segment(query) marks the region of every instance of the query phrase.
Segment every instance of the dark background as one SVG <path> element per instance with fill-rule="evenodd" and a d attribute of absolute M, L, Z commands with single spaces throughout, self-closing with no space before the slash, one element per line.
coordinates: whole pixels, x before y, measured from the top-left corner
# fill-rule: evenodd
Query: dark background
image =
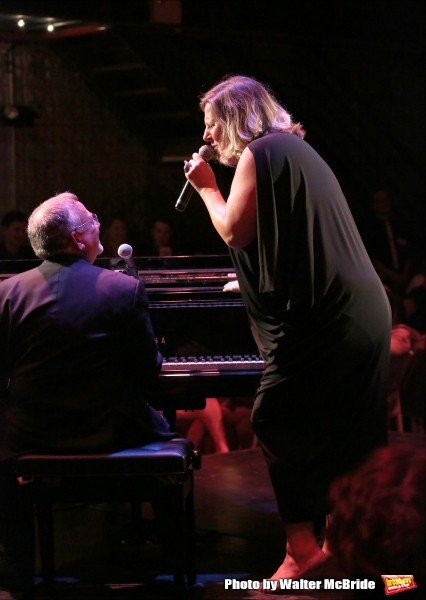
<path fill-rule="evenodd" d="M 37 52 L 42 48 L 58 57 L 64 71 L 75 74 L 117 120 L 118 125 L 135 138 L 145 154 L 144 162 L 129 155 L 126 165 L 134 161 L 134 170 L 143 171 L 130 191 L 121 192 L 120 168 L 111 183 L 121 200 L 123 211 L 130 216 L 137 205 L 147 228 L 153 218 L 161 214 L 172 220 L 179 242 L 187 241 L 194 251 L 221 252 L 226 250 L 210 226 L 203 206 L 195 198 L 184 215 L 175 215 L 173 205 L 183 183 L 182 160 L 202 145 L 203 116 L 198 107 L 198 96 L 229 72 L 253 76 L 268 84 L 282 103 L 307 130 L 306 140 L 320 153 L 336 173 L 358 224 L 362 222 L 370 209 L 372 193 L 379 188 L 388 190 L 398 217 L 407 224 L 417 256 L 424 255 L 424 3 L 416 0 L 332 1 L 323 2 L 300 0 L 247 2 L 242 0 L 207 2 L 203 0 L 77 2 L 28 1 L 0 3 L 0 41 L 4 50 L 11 45 Z M 120 201 L 105 193 L 103 202 L 96 200 L 98 211 L 106 214 L 120 208 Z M 37 112 L 33 128 L 43 127 L 43 102 L 22 102 Z M 49 37 L 45 32 L 44 17 L 68 22 Z M 89 188 L 82 174 L 72 180 L 72 189 L 87 195 Z M 19 14 L 30 16 L 25 34 L 17 30 L 14 17 Z M 26 199 L 25 208 L 44 199 Z M 218 175 L 225 180 L 230 176 L 223 168 Z M 68 189 L 66 175 L 58 180 Z M 110 171 L 109 159 L 106 154 L 104 168 Z M 128 171 L 123 167 L 123 177 L 128 178 Z M 95 34 L 96 26 L 106 27 Z M 45 197 L 53 194 L 46 188 Z"/>

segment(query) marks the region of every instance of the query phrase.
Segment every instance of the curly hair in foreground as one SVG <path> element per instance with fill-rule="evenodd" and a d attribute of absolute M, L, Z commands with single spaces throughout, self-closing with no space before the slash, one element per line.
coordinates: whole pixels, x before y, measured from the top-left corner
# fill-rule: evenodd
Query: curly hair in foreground
<path fill-rule="evenodd" d="M 330 497 L 333 508 L 329 536 L 330 548 L 347 573 L 356 576 L 363 575 L 377 578 L 384 574 L 414 574 L 417 585 L 423 587 L 425 580 L 425 449 L 401 445 L 374 451 L 366 462 L 352 474 L 342 477 L 332 485 Z"/>

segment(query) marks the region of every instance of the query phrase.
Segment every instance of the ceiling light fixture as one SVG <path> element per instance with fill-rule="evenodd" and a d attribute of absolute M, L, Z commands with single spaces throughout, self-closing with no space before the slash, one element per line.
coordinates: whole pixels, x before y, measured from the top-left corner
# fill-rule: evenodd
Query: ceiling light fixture
<path fill-rule="evenodd" d="M 9 104 L 5 106 L 0 106 L 0 127 L 4 126 L 21 127 L 33 127 L 35 119 L 40 115 L 30 106 Z"/>
<path fill-rule="evenodd" d="M 8 105 L 4 108 L 3 112 L 4 116 L 8 119 L 12 120 L 16 119 L 19 115 L 19 110 L 16 106 L 12 105 Z"/>

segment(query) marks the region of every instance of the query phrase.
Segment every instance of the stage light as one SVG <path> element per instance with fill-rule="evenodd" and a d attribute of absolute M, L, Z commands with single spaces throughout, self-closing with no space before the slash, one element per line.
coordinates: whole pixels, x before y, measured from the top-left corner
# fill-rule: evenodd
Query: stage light
<path fill-rule="evenodd" d="M 47 27 L 47 30 L 50 32 L 54 31 L 54 26 L 51 24 L 50 23 Z"/>
<path fill-rule="evenodd" d="M 25 22 L 24 19 L 19 19 L 17 23 L 19 27 L 23 27 L 25 26 Z"/>

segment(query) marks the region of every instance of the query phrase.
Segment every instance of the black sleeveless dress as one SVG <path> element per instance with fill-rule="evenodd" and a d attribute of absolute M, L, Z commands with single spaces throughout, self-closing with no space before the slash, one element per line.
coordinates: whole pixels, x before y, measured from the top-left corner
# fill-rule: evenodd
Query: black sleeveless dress
<path fill-rule="evenodd" d="M 362 462 L 373 448 L 386 444 L 386 392 L 391 324 L 390 308 L 383 286 L 368 257 L 339 184 L 331 169 L 307 143 L 293 134 L 271 133 L 248 144 L 256 165 L 258 237 L 242 250 L 230 250 L 254 336 L 266 366 L 254 405 L 252 417 L 254 429 L 264 452 L 284 524 L 319 519 L 328 512 L 327 492 L 332 480 Z"/>

